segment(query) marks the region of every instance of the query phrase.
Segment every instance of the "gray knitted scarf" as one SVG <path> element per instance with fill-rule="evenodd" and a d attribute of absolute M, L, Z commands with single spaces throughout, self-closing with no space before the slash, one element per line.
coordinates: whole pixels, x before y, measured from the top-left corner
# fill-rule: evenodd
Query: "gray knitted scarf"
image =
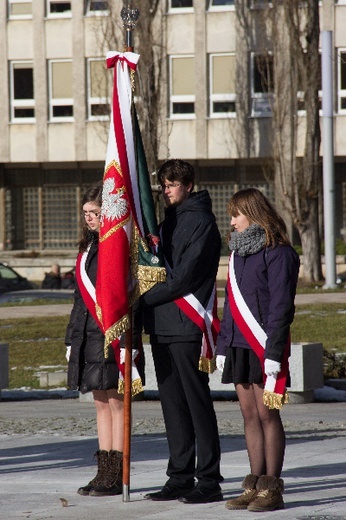
<path fill-rule="evenodd" d="M 259 252 L 265 245 L 266 241 L 266 236 L 265 231 L 260 225 L 256 224 L 252 224 L 242 232 L 232 232 L 231 237 L 229 243 L 229 250 L 237 252 L 241 256 L 245 256 Z"/>

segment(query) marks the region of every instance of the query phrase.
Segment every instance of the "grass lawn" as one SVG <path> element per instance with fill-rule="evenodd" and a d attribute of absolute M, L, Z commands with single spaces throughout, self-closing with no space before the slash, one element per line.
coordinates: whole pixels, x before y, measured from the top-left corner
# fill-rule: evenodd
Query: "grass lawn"
<path fill-rule="evenodd" d="M 40 370 L 53 370 L 66 367 L 64 340 L 65 332 L 69 317 L 43 317 L 38 318 L 7 320 L 0 320 L 0 342 L 9 344 L 10 388 L 18 388 L 22 387 L 39 388 L 39 379 L 35 374 Z M 295 319 L 291 329 L 292 342 L 318 342 L 323 344 L 325 352 L 325 377 L 346 377 L 346 369 L 345 365 L 346 355 L 346 304 L 322 304 L 297 306 Z M 44 307 L 42 307 L 42 316 L 44 313 Z M 147 337 L 143 337 L 144 341 L 147 341 Z"/>
<path fill-rule="evenodd" d="M 45 317 L 10 320 L 0 320 L 0 342 L 9 344 L 9 377 L 10 381 L 9 388 L 18 388 L 22 387 L 35 388 L 39 388 L 39 380 L 35 374 L 38 370 L 46 369 L 41 367 L 58 367 L 62 368 L 66 367 L 65 350 L 65 345 L 64 341 L 66 328 L 69 317 L 65 316 L 62 317 Z M 42 314 L 44 314 L 44 309 L 42 306 Z"/>

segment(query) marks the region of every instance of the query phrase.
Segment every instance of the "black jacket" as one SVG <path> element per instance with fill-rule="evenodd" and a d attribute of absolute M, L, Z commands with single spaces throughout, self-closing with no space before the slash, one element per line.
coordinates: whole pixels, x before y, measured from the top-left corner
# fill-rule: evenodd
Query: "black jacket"
<path fill-rule="evenodd" d="M 78 389 L 83 393 L 93 390 L 104 390 L 118 387 L 118 381 L 119 371 L 114 356 L 112 348 L 108 349 L 109 354 L 107 359 L 104 358 L 104 336 L 97 324 L 89 312 L 83 300 L 77 284 L 76 285 L 74 303 L 66 333 L 65 343 L 72 346 L 70 358 L 68 366 L 68 387 L 72 389 Z M 95 287 L 96 282 L 97 268 L 98 246 L 97 242 L 94 242 L 89 251 L 86 263 L 86 270 L 90 279 Z"/>
<path fill-rule="evenodd" d="M 61 289 L 62 279 L 60 275 L 54 275 L 56 274 L 49 272 L 51 273 L 46 273 L 44 279 L 42 283 L 42 289 Z"/>
<path fill-rule="evenodd" d="M 199 340 L 202 335 L 200 328 L 182 312 L 173 301 L 192 292 L 200 302 L 206 307 L 214 286 L 220 257 L 221 239 L 211 207 L 211 200 L 207 191 L 202 191 L 197 193 L 193 193 L 182 203 L 175 207 L 169 207 L 166 211 L 166 217 L 162 224 L 163 250 L 166 259 L 173 272 L 168 272 L 166 282 L 157 284 L 142 297 L 147 307 L 145 313 L 145 330 L 152 336 L 159 336 L 161 341 L 168 337 L 173 341 L 192 341 Z"/>

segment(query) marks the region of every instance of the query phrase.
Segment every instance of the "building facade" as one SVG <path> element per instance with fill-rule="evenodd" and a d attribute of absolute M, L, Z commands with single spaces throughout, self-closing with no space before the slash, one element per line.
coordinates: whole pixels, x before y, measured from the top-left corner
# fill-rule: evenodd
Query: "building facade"
<path fill-rule="evenodd" d="M 82 192 L 91 184 L 102 179 L 109 123 L 110 75 L 105 74 L 104 59 L 107 50 L 122 50 L 107 47 L 107 40 L 104 36 L 110 16 L 115 17 L 115 41 L 122 42 L 124 32 L 120 16 L 122 0 L 99 1 L 87 0 L 4 0 L 0 5 L 0 94 L 3 101 L 0 107 L 0 250 L 54 251 L 75 249 L 80 223 L 79 206 Z M 255 38 L 246 54 L 241 54 L 241 42 L 234 0 L 160 0 L 157 14 L 161 43 L 160 101 L 158 115 L 160 132 L 157 156 L 159 162 L 174 156 L 191 161 L 197 169 L 197 189 L 207 188 L 210 192 L 221 233 L 225 236 L 230 225 L 226 210 L 228 200 L 237 189 L 250 186 L 259 187 L 269 198 L 274 199 L 274 189 L 262 171 L 270 153 L 270 93 L 260 80 L 260 67 Z M 320 1 L 320 29 L 333 31 L 334 49 L 334 140 L 336 195 L 336 237 L 343 238 L 346 227 L 346 30 L 346 1 Z M 244 84 L 245 105 L 239 114 L 239 79 L 236 73 L 239 57 L 244 60 L 247 73 Z M 271 7 L 267 0 L 243 0 L 244 8 L 254 11 Z M 239 115 L 245 120 L 250 137 L 245 147 L 239 140 Z M 132 0 L 132 6 L 140 8 L 141 1 Z M 297 116 L 304 118 L 304 110 Z"/>

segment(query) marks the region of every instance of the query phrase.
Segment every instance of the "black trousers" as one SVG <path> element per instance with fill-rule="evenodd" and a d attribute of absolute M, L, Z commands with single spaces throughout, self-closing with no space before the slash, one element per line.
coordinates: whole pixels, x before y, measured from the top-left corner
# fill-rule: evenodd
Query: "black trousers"
<path fill-rule="evenodd" d="M 209 387 L 209 375 L 198 370 L 198 365 L 201 349 L 201 341 L 181 343 L 161 343 L 152 345 L 152 350 L 166 430 L 170 455 L 167 472 L 171 482 L 179 485 L 183 485 L 190 482 L 196 477 L 201 485 L 209 487 L 218 487 L 223 478 L 220 473 L 220 446 L 217 422 Z"/>

